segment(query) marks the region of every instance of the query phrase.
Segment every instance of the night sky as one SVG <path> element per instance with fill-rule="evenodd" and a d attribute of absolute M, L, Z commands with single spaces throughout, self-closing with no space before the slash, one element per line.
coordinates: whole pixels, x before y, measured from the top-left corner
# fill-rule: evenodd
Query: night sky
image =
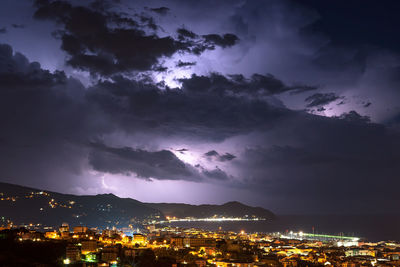
<path fill-rule="evenodd" d="M 400 200 L 400 4 L 398 0 L 388 1 L 357 0 L 345 1 L 295 0 L 235 1 L 196 0 L 166 1 L 91 1 L 5 0 L 0 2 L 0 181 L 65 193 L 80 194 L 110 193 L 149 202 L 220 203 L 233 200 L 270 209 L 277 213 L 397 213 Z"/>

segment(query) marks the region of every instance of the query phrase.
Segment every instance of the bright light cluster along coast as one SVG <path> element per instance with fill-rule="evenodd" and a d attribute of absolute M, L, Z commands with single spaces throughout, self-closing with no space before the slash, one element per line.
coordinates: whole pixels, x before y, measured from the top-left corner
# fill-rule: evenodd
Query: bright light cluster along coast
<path fill-rule="evenodd" d="M 104 266 L 129 266 L 137 264 L 141 266 L 215 266 L 219 267 L 232 266 L 252 267 L 257 266 L 293 266 L 297 264 L 302 264 L 310 266 L 346 266 L 350 265 L 367 266 L 396 266 L 400 256 L 400 244 L 392 242 L 366 242 L 357 237 L 339 236 L 300 232 L 274 233 L 247 233 L 243 230 L 239 232 L 222 230 L 210 231 L 192 228 L 186 229 L 170 226 L 161 226 L 149 225 L 144 229 L 128 235 L 115 228 L 100 231 L 94 228 L 90 229 L 82 226 L 70 227 L 67 223 L 63 223 L 59 228 L 45 233 L 23 230 L 15 230 L 11 232 L 2 232 L 6 238 L 15 237 L 20 246 L 48 247 L 52 246 L 51 250 L 43 252 L 48 258 L 65 265 Z M 65 254 L 59 252 L 59 248 L 64 248 Z"/>
<path fill-rule="evenodd" d="M 337 1 L 303 0 L 1 0 L 0 5 L 0 266 L 117 266 L 152 267 L 211 266 L 215 267 L 286 266 L 400 266 L 400 204 L 400 138 L 400 2 L 396 0 L 359 0 Z"/>
<path fill-rule="evenodd" d="M 253 221 L 266 220 L 263 218 L 252 218 L 230 217 L 221 217 L 201 218 L 184 218 L 180 219 L 176 218 L 172 218 L 172 219 L 167 217 L 168 222 L 189 222 L 206 221 L 212 222 L 239 221 Z"/>

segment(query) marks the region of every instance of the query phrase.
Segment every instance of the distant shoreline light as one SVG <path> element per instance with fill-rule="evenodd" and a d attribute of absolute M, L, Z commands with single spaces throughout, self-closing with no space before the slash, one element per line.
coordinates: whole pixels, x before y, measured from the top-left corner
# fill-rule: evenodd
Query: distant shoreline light
<path fill-rule="evenodd" d="M 239 221 L 264 221 L 268 219 L 262 218 L 241 218 L 229 217 L 227 218 L 193 218 L 173 219 L 169 219 L 165 221 L 160 221 L 159 223 L 181 222 L 202 222 L 200 221 L 209 222 L 220 222 Z"/>

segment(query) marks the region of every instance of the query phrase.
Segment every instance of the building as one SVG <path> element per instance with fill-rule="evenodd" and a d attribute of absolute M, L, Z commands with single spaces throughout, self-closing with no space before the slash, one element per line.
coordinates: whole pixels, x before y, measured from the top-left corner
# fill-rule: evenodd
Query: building
<path fill-rule="evenodd" d="M 76 262 L 81 260 L 80 254 L 80 249 L 76 246 L 72 244 L 68 244 L 66 248 L 66 258 L 72 263 Z"/>
<path fill-rule="evenodd" d="M 24 233 L 23 232 L 20 239 L 24 241 L 29 240 L 36 241 L 40 241 L 42 238 L 42 234 L 38 232 L 32 231 Z"/>
<path fill-rule="evenodd" d="M 207 238 L 199 237 L 201 238 L 194 237 L 190 238 L 174 237 L 172 238 L 171 239 L 171 245 L 182 248 L 183 247 L 215 247 L 216 245 L 216 240 L 212 238 Z"/>
<path fill-rule="evenodd" d="M 126 257 L 130 257 L 134 258 L 136 254 L 134 249 L 128 249 L 128 248 L 124 250 L 124 256 Z"/>
<path fill-rule="evenodd" d="M 50 231 L 52 232 L 47 232 L 45 233 L 45 237 L 49 239 L 57 239 L 59 238 L 59 234 L 55 231 Z"/>
<path fill-rule="evenodd" d="M 212 238 L 185 238 L 183 241 L 185 247 L 215 247 L 216 245 L 216 240 Z"/>
<path fill-rule="evenodd" d="M 86 233 L 88 230 L 88 228 L 84 226 L 77 226 L 73 228 L 73 232 L 76 234 L 82 233 Z"/>
<path fill-rule="evenodd" d="M 61 223 L 63 224 L 59 227 L 59 231 L 60 233 L 67 232 L 69 233 L 69 227 L 68 223 Z"/>
<path fill-rule="evenodd" d="M 232 252 L 240 252 L 240 246 L 239 242 L 238 242 L 234 240 L 228 240 L 226 241 L 227 245 L 227 251 Z"/>
<path fill-rule="evenodd" d="M 114 247 L 104 247 L 101 254 L 101 260 L 109 263 L 118 261 L 117 260 L 118 254 L 118 248 Z"/>
<path fill-rule="evenodd" d="M 185 247 L 184 246 L 184 238 L 180 237 L 175 237 L 171 238 L 171 245 L 181 248 Z"/>
<path fill-rule="evenodd" d="M 87 241 L 82 241 L 82 246 L 81 248 L 82 254 L 86 254 L 90 253 L 97 252 L 97 241 L 95 240 L 85 240 Z"/>
<path fill-rule="evenodd" d="M 132 243 L 137 244 L 142 244 L 146 243 L 146 236 L 145 236 L 141 234 L 133 234 Z"/>
<path fill-rule="evenodd" d="M 105 229 L 104 231 L 103 229 L 102 235 L 105 236 L 109 237 L 113 237 L 120 234 L 119 233 L 116 229 Z"/>
<path fill-rule="evenodd" d="M 345 251 L 345 252 L 346 257 L 363 256 L 369 256 L 374 257 L 376 256 L 376 252 L 375 250 L 361 249 L 353 249 Z"/>
<path fill-rule="evenodd" d="M 70 233 L 68 232 L 60 232 L 60 235 L 62 239 L 68 239 L 70 237 Z"/>

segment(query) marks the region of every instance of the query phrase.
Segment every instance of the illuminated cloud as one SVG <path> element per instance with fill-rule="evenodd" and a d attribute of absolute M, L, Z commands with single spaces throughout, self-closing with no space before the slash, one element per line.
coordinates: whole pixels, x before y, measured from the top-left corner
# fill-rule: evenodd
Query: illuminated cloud
<path fill-rule="evenodd" d="M 185 52 L 199 54 L 207 50 L 214 49 L 216 45 L 224 48 L 234 45 L 238 39 L 234 34 L 226 34 L 222 36 L 215 34 L 206 35 L 199 39 L 197 35 L 193 38 L 176 40 L 173 36 L 160 37 L 156 34 L 147 30 L 157 30 L 158 26 L 154 22 L 152 18 L 144 15 L 139 15 L 139 21 L 122 13 L 108 12 L 83 6 L 74 6 L 67 2 L 61 1 L 36 1 L 37 9 L 33 17 L 40 20 L 53 20 L 64 27 L 53 34 L 61 40 L 61 47 L 69 56 L 67 64 L 74 68 L 105 76 L 135 71 L 146 71 L 157 65 L 162 57 L 169 57 L 178 52 Z M 165 9 L 152 9 L 153 12 L 164 13 Z"/>
<path fill-rule="evenodd" d="M 30 1 L 7 1 L 0 10 L 0 24 L 3 30 L 0 52 L 0 173 L 5 181 L 71 193 L 101 193 L 109 190 L 118 195 L 143 198 L 148 201 L 223 202 L 237 199 L 283 212 L 347 212 L 355 209 L 364 212 L 396 209 L 399 166 L 399 75 L 400 57 L 398 33 L 399 17 L 391 0 L 385 5 L 368 0 L 361 7 L 348 3 L 317 1 L 219 1 L 206 0 L 202 1 L 96 1 L 92 3 L 80 3 L 76 1 L 37 1 L 34 7 Z M 357 10 L 359 23 L 353 22 L 354 13 L 345 10 Z"/>

